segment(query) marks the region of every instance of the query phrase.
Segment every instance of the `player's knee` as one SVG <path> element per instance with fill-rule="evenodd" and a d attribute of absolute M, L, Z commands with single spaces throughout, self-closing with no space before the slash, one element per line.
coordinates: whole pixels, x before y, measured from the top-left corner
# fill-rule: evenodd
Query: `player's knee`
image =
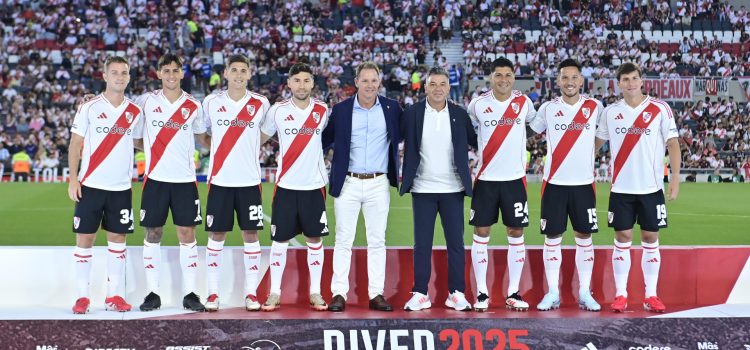
<path fill-rule="evenodd" d="M 259 238 L 257 233 L 258 232 L 254 230 L 252 231 L 247 231 L 243 230 L 243 238 L 244 242 L 249 243 L 253 243 L 258 242 Z"/>
<path fill-rule="evenodd" d="M 632 230 L 626 230 L 624 231 L 616 231 L 615 236 L 616 240 L 621 243 L 625 243 L 633 241 L 632 240 Z"/>
<path fill-rule="evenodd" d="M 523 228 L 508 227 L 507 229 L 507 233 L 508 237 L 511 237 L 518 238 L 523 236 Z"/>
<path fill-rule="evenodd" d="M 160 243 L 162 238 L 163 230 L 161 227 L 157 228 L 152 228 L 146 227 L 148 228 L 145 228 L 146 233 L 145 238 L 148 243 L 157 244 L 155 243 Z"/>
<path fill-rule="evenodd" d="M 489 237 L 491 230 L 491 228 L 489 227 L 481 227 L 477 226 L 474 231 L 477 236 L 484 237 L 484 238 Z"/>
<path fill-rule="evenodd" d="M 560 234 L 553 235 L 549 234 L 551 235 L 546 235 L 546 238 L 551 240 L 552 239 L 558 239 L 562 237 L 564 235 Z M 576 236 L 576 237 L 580 238 L 582 237 L 578 237 L 577 233 Z"/>
<path fill-rule="evenodd" d="M 658 232 L 646 231 L 642 231 L 641 234 L 641 238 L 642 242 L 647 243 L 654 243 L 658 241 Z"/>
<path fill-rule="evenodd" d="M 221 242 L 225 241 L 226 237 L 226 232 L 209 232 L 208 235 L 210 239 L 214 241 Z"/>
<path fill-rule="evenodd" d="M 583 233 L 575 231 L 575 237 L 581 239 L 589 239 L 593 236 L 592 235 L 591 233 Z"/>

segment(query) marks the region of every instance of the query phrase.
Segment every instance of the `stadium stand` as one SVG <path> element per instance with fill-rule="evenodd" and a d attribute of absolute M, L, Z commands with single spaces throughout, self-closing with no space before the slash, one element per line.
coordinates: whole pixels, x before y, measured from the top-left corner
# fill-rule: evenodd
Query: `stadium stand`
<path fill-rule="evenodd" d="M 107 55 L 123 55 L 132 63 L 129 95 L 133 96 L 158 87 L 155 62 L 162 53 L 170 50 L 185 58 L 186 76 L 182 88 L 200 98 L 220 86 L 209 82 L 222 72 L 224 57 L 241 52 L 252 58 L 252 89 L 269 97 L 271 101 L 288 97 L 284 82 L 289 65 L 304 59 L 316 66 L 316 95 L 332 105 L 353 93 L 354 68 L 367 59 L 384 66 L 383 92 L 407 105 L 420 98 L 420 89 L 412 90 L 412 79 L 424 81 L 429 64 L 456 65 L 462 76 L 460 88 L 466 102 L 487 88 L 468 89 L 472 81 L 485 79 L 489 62 L 501 55 L 515 61 L 519 79 L 536 79 L 555 76 L 555 64 L 568 56 L 584 62 L 584 76 L 591 81 L 610 77 L 621 62 L 639 62 L 647 76 L 670 78 L 690 76 L 732 78 L 750 75 L 750 14 L 746 8 L 715 0 L 678 1 L 648 0 L 534 2 L 530 1 L 381 0 L 320 2 L 253 0 L 190 1 L 180 0 L 169 2 L 137 0 L 65 1 L 0 1 L 0 133 L 0 165 L 9 170 L 11 156 L 23 150 L 32 158 L 34 169 L 66 167 L 70 124 L 82 95 L 102 90 L 101 65 Z M 750 155 L 750 117 L 747 106 L 730 98 L 717 98 L 672 104 L 680 131 L 685 167 L 692 168 L 741 170 Z M 545 148 L 543 136 L 530 139 L 530 173 L 539 173 Z M 263 146 L 263 166 L 275 166 L 276 145 L 272 142 Z M 537 106 L 555 96 L 554 89 L 532 90 Z M 617 99 L 613 90 L 587 91 L 609 104 Z M 459 46 L 458 57 L 448 50 L 456 42 Z M 597 163 L 609 158 L 605 149 L 597 158 Z"/>

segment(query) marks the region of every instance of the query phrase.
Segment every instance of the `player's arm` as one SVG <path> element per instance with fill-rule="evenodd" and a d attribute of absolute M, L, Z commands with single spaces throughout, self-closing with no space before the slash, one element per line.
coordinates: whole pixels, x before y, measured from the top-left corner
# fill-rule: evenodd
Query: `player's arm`
<path fill-rule="evenodd" d="M 328 117 L 328 122 L 322 133 L 322 148 L 324 151 L 333 146 L 335 139 L 335 124 L 333 119 L 335 114 L 334 111 L 336 108 L 335 106 L 331 109 L 331 113 Z"/>
<path fill-rule="evenodd" d="M 595 139 L 595 147 L 594 152 L 598 151 L 609 139 L 608 127 L 607 122 L 607 116 L 609 108 L 610 107 L 606 107 L 598 116 L 597 123 L 597 127 Z"/>
<path fill-rule="evenodd" d="M 596 137 L 595 140 L 595 149 L 593 150 L 598 151 L 603 145 L 603 144 L 607 142 L 607 140 L 602 139 L 598 137 Z"/>
<path fill-rule="evenodd" d="M 78 179 L 79 167 L 84 138 L 76 133 L 71 133 L 71 138 L 68 150 L 68 160 L 70 175 L 68 190 L 68 194 L 70 199 L 76 202 L 78 202 L 81 197 L 81 186 Z"/>
<path fill-rule="evenodd" d="M 276 132 L 275 117 L 276 112 L 278 109 L 278 105 L 274 104 L 268 111 L 268 112 L 264 117 L 260 125 L 260 129 L 261 145 L 265 144 Z"/>
<path fill-rule="evenodd" d="M 667 146 L 669 157 L 671 173 L 671 178 L 669 182 L 669 189 L 668 200 L 675 200 L 679 193 L 680 174 L 681 162 L 681 152 L 679 143 L 677 138 L 670 138 L 667 142 Z"/>
<path fill-rule="evenodd" d="M 549 102 L 545 102 L 545 103 L 541 105 L 539 110 L 534 113 L 530 113 L 527 117 L 527 123 L 528 123 L 526 127 L 527 131 L 527 138 L 533 137 L 544 132 L 547 128 L 545 115 L 547 107 L 549 104 Z"/>
<path fill-rule="evenodd" d="M 134 148 L 140 150 L 144 150 L 144 143 L 142 138 L 136 139 L 134 138 L 133 142 L 134 144 Z"/>

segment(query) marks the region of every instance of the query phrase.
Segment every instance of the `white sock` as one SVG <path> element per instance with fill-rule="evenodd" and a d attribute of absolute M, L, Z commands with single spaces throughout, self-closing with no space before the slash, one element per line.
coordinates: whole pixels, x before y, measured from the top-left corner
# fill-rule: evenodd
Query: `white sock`
<path fill-rule="evenodd" d="M 615 245 L 612 256 L 612 261 L 616 290 L 616 296 L 623 296 L 627 297 L 627 285 L 629 273 L 631 265 L 630 248 L 632 244 L 632 241 L 623 243 L 619 242 L 615 239 L 614 244 Z"/>
<path fill-rule="evenodd" d="M 645 297 L 648 298 L 657 295 L 657 286 L 661 260 L 658 239 L 655 243 L 650 243 L 642 242 L 643 251 L 641 264 L 644 276 L 645 288 Z"/>
<path fill-rule="evenodd" d="M 508 296 L 519 291 L 520 280 L 525 260 L 525 252 L 524 237 L 522 236 L 517 238 L 513 237 L 508 237 L 509 248 L 508 252 L 507 261 L 509 273 L 509 277 Z"/>
<path fill-rule="evenodd" d="M 161 263 L 161 250 L 160 243 L 150 243 L 144 240 L 143 257 L 143 265 L 144 265 L 146 281 L 148 290 L 157 294 L 159 294 L 159 271 Z"/>
<path fill-rule="evenodd" d="M 271 273 L 271 282 L 270 293 L 281 295 L 281 284 L 284 270 L 286 266 L 288 242 L 282 243 L 274 241 L 271 246 L 270 257 L 269 261 Z"/>
<path fill-rule="evenodd" d="M 486 280 L 488 261 L 488 243 L 491 237 L 482 237 L 475 234 L 473 236 L 473 242 L 471 250 L 472 265 L 477 286 L 476 290 L 478 296 L 481 292 L 489 296 Z"/>
<path fill-rule="evenodd" d="M 185 244 L 180 242 L 180 260 L 181 270 L 183 277 L 183 296 L 195 291 L 198 266 L 198 256 L 197 241 Z"/>
<path fill-rule="evenodd" d="M 107 265 L 107 277 L 108 281 L 107 288 L 107 297 L 111 297 L 119 294 L 120 289 L 120 285 L 124 275 L 126 263 L 126 243 L 120 243 L 108 242 Z"/>
<path fill-rule="evenodd" d="M 243 258 L 245 270 L 245 285 L 244 290 L 246 295 L 248 294 L 257 295 L 257 289 L 260 273 L 260 264 L 261 250 L 260 243 L 256 241 L 252 243 L 244 243 L 244 251 Z"/>
<path fill-rule="evenodd" d="M 310 277 L 310 294 L 320 294 L 320 288 L 322 272 L 324 260 L 323 242 L 321 241 L 317 243 L 313 243 L 307 242 L 308 249 L 307 250 L 307 260 Z"/>
<path fill-rule="evenodd" d="M 548 289 L 549 294 L 550 293 L 560 294 L 559 289 L 559 278 L 562 259 L 561 248 L 562 237 L 554 238 L 555 239 L 545 238 L 544 246 L 543 258 Z"/>
<path fill-rule="evenodd" d="M 93 257 L 91 248 L 81 248 L 76 246 L 73 252 L 73 256 L 75 267 L 75 275 L 76 287 L 78 295 L 78 298 L 87 297 L 89 296 L 89 290 L 91 271 Z"/>
<path fill-rule="evenodd" d="M 594 262 L 594 250 L 593 243 L 591 238 L 583 239 L 575 238 L 576 246 L 576 253 L 575 255 L 576 267 L 579 278 L 579 294 L 590 293 L 590 284 Z"/>
<path fill-rule="evenodd" d="M 219 294 L 219 284 L 220 268 L 222 260 L 224 241 L 216 241 L 210 238 L 208 238 L 206 249 L 206 277 L 209 295 L 214 294 Z"/>

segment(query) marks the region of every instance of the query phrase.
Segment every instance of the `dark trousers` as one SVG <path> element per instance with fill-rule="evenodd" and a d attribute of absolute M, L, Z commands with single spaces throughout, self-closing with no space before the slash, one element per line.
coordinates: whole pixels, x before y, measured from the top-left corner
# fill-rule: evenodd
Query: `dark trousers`
<path fill-rule="evenodd" d="M 440 214 L 443 229 L 447 248 L 448 262 L 448 288 L 450 293 L 456 291 L 465 292 L 465 256 L 463 239 L 464 227 L 464 192 L 456 193 L 412 193 L 412 198 L 414 225 L 414 286 L 412 291 L 427 294 L 432 267 L 431 262 L 434 231 L 437 214 Z"/>

